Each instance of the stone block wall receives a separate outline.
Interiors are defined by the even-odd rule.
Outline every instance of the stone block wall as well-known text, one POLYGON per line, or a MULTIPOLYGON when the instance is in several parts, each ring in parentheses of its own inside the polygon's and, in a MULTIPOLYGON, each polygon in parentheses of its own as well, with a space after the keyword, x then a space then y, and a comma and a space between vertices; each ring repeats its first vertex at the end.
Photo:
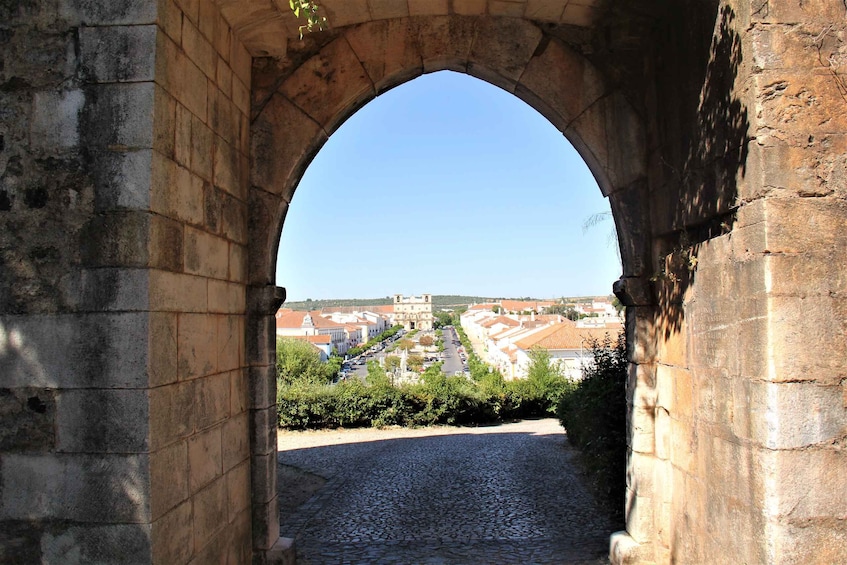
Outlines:
POLYGON ((150 452, 152 541, 154 561, 165 563, 221 561, 244 563, 251 559, 250 420, 244 335, 246 304, 248 125, 251 58, 212 2, 161 0, 158 4, 158 32, 155 36, 154 102, 149 211, 160 224, 152 234, 151 254, 163 258, 148 271, 151 320, 158 331, 150 333, 150 349, 156 351, 160 367, 150 385, 150 452))
MULTIPOLYGON (((85 78, 98 64, 80 27, 83 20, 96 24, 155 20, 155 12, 100 9, 69 2, 10 2, 0 7, 2 62, 0 69, 0 313, 0 537, 0 561, 12 563, 117 561, 149 563, 151 548, 147 369, 152 360, 146 343, 150 329, 142 274, 114 268, 117 257, 133 254, 146 246, 147 217, 107 217, 110 187, 119 172, 117 154, 104 155, 108 145, 144 146, 152 131, 142 112, 139 120, 120 110, 123 104, 148 105, 152 90, 134 82, 149 78, 151 57, 142 58, 121 77, 104 77, 101 83, 85 78), (133 236, 120 243, 110 237, 120 230, 133 236), (92 234, 99 233, 101 245, 94 242, 92 234)), ((131 40, 142 44, 151 31, 140 26, 131 40)), ((132 264, 144 263, 146 255, 138 252, 132 264)))
MULTIPOLYGON (((845 531, 847 485, 843 477, 847 423, 844 350, 845 336, 844 276, 834 271, 845 256, 845 165, 837 153, 846 129, 840 114, 847 92, 843 88, 845 7, 838 1, 799 4, 794 2, 716 2, 708 61, 699 68, 690 32, 677 44, 670 33, 664 49, 692 62, 685 70, 668 63, 659 79, 656 139, 650 182, 657 309, 652 313, 631 309, 655 338, 655 358, 632 377, 646 394, 633 397, 630 485, 651 484, 661 498, 644 502, 631 492, 628 533, 642 545, 630 553, 631 559, 665 562, 831 563, 847 551, 845 531), (701 85, 695 113, 682 104, 691 84, 701 85), (680 81, 677 100, 665 84, 680 81)), ((702 7, 680 6, 693 25, 710 20, 702 7)))
POLYGON ((0 39, 3 43, 0 136, 0 274, 0 413, 3 417, 0 450, 0 562, 249 562, 252 557, 250 422, 245 346, 246 313, 248 116, 251 57, 211 2, 161 0, 146 2, 90 2, 63 0, 55 3, 15 2, 0 7, 0 39))

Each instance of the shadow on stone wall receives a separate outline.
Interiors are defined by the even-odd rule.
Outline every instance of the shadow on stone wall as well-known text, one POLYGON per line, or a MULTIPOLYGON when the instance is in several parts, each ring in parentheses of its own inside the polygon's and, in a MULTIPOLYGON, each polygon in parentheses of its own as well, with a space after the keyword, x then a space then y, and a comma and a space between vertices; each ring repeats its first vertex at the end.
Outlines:
MULTIPOLYGON (((734 29, 736 16, 730 6, 722 6, 719 10, 702 86, 693 130, 688 141, 688 153, 683 163, 678 167, 663 157, 665 170, 670 172, 664 190, 673 209, 660 210, 670 218, 669 230, 659 236, 655 269, 652 279, 655 283, 658 310, 657 323, 662 337, 667 338, 680 331, 684 320, 683 301, 686 292, 693 283, 696 275, 699 251, 705 242, 730 232, 734 224, 737 210, 738 182, 746 174, 749 128, 748 110, 736 92, 736 79, 743 59, 741 37, 734 29)), ((673 143, 674 139, 663 139, 663 146, 673 143)), ((684 15, 680 12, 678 23, 684 22, 684 15)))
MULTIPOLYGON (((628 320, 631 359, 653 359, 659 343, 675 338, 684 331, 684 298, 696 279, 700 251, 708 241, 733 231, 738 203, 739 182, 746 174, 750 122, 747 108, 739 95, 736 83, 743 58, 741 38, 736 29, 736 16, 731 7, 711 3, 684 1, 663 4, 653 32, 654 43, 646 53, 655 81, 655 92, 647 88, 647 106, 655 117, 651 142, 659 147, 652 155, 649 193, 653 234, 651 289, 629 284, 615 285, 634 304, 648 304, 653 293, 654 314, 642 316, 653 320, 653 330, 641 326, 642 321, 628 320)), ((632 365, 627 394, 629 403, 628 436, 633 443, 637 441, 641 423, 655 427, 655 374, 641 373, 638 365, 632 365)), ((630 463, 625 518, 631 535, 654 509, 640 506, 651 503, 639 498, 638 475, 630 463)), ((677 538, 679 532, 691 528, 681 525, 674 528, 674 539, 670 541, 672 551, 689 541, 677 538)), ((653 530, 659 526, 659 516, 654 516, 653 530)))

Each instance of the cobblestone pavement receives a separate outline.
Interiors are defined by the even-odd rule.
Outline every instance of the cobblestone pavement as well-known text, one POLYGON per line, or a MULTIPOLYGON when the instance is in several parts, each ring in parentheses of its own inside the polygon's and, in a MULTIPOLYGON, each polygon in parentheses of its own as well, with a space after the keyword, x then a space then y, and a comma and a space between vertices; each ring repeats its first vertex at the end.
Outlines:
POLYGON ((614 527, 599 512, 578 476, 562 429, 555 420, 541 420, 481 428, 433 428, 410 430, 363 430, 316 432, 279 432, 280 462, 328 478, 327 484, 293 514, 281 517, 281 535, 297 539, 298 563, 321 564, 606 564, 608 537, 614 527))

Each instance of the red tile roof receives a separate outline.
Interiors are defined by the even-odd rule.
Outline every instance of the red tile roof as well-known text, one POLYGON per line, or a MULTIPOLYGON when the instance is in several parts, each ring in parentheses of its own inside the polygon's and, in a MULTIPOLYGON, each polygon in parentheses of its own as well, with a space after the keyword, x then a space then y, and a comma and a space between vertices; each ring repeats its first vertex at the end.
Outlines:
POLYGON ((344 313, 350 314, 354 313, 365 312, 365 311, 380 314, 389 314, 394 312, 393 304, 387 305, 355 306, 346 306, 326 307, 321 310, 321 314, 344 313))
POLYGON ((539 347, 549 350, 556 350, 589 348, 594 340, 602 340, 607 333, 613 338, 616 330, 593 328, 577 328, 570 320, 552 325, 537 332, 517 342, 516 346, 524 350, 528 350, 534 347, 539 347))
POLYGON ((313 311, 308 313, 312 316, 313 325, 317 328, 328 329, 332 329, 343 328, 345 324, 338 323, 326 318, 322 317, 319 311, 313 311))
POLYGON ((520 325, 520 322, 504 316, 498 316, 498 317, 489 319, 479 324, 481 327, 489 328, 497 324, 501 324, 510 327, 516 327, 520 325))
POLYGON ((291 339, 296 339, 306 341, 313 344, 331 344, 331 335, 324 335, 302 336, 290 336, 291 339))
POLYGON ((321 316, 318 311, 307 312, 301 311, 294 311, 287 309, 280 309, 276 315, 276 327, 289 329, 294 328, 301 328, 303 324, 304 319, 307 314, 311 316, 313 325, 317 328, 326 329, 333 329, 342 328, 344 325, 332 321, 321 316))
POLYGON ((500 305, 496 303, 484 303, 482 304, 473 305, 468 308, 468 311, 490 310, 495 307, 500 305))
POLYGON ((289 309, 280 309, 276 315, 276 328, 299 328, 301 327, 306 313, 298 311, 296 312, 289 309))
POLYGON ((504 300, 500 302, 504 310, 511 312, 518 312, 528 310, 540 311, 542 309, 553 305, 555 303, 551 301, 528 301, 504 300))

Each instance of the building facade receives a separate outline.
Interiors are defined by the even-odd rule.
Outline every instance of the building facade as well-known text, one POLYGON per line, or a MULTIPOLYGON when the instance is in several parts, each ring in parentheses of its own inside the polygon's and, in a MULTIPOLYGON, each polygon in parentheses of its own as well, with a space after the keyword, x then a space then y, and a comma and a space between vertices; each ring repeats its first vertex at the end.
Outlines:
POLYGON ((430 294, 423 294, 418 297, 414 296, 406 297, 397 293, 394 297, 393 303, 395 318, 395 324, 403 325, 406 331, 416 330, 421 330, 428 331, 433 329, 433 324, 432 303, 430 294))

